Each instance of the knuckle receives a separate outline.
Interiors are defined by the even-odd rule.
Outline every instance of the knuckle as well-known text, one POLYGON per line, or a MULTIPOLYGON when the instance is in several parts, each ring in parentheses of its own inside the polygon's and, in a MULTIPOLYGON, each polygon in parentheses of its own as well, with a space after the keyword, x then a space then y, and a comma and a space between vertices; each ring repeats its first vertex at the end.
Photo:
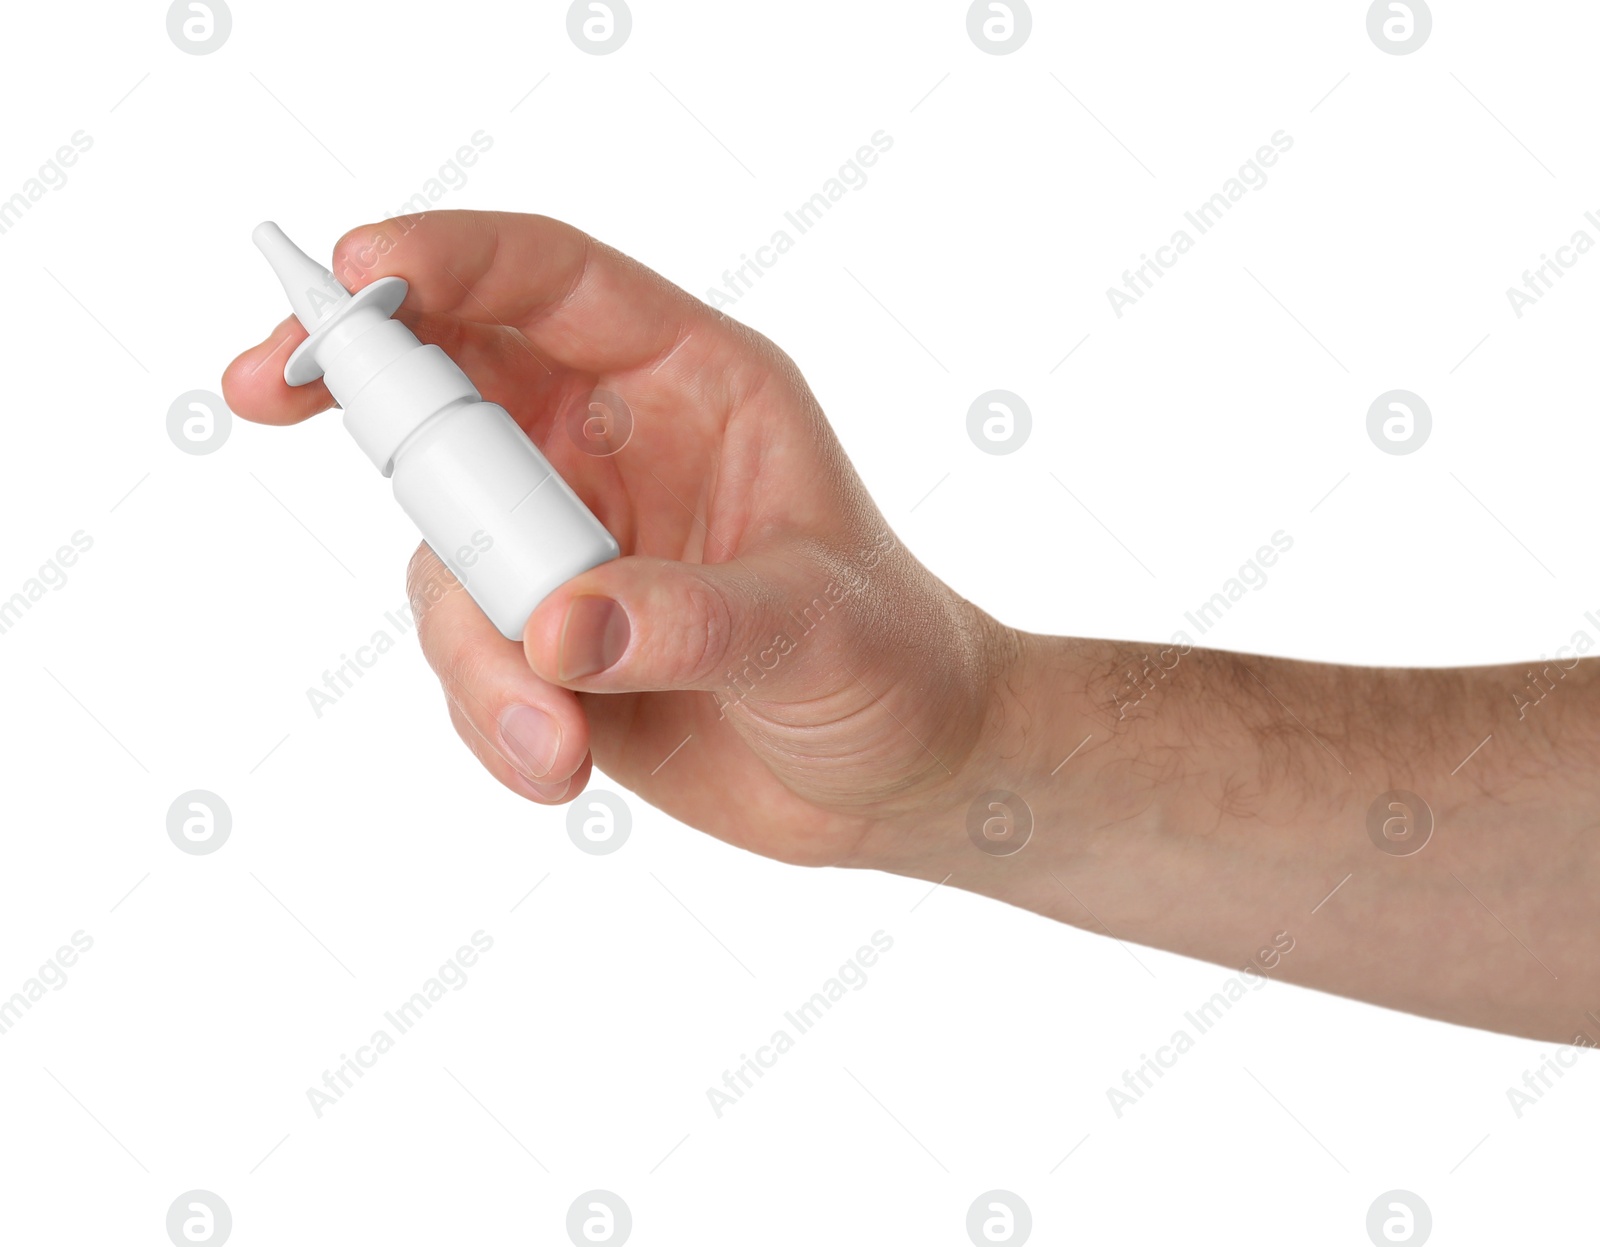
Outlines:
POLYGON ((733 643, 734 631, 733 612, 724 594, 710 585, 702 583, 690 588, 687 597, 688 611, 687 626, 677 631, 680 647, 677 664, 686 683, 698 683, 714 677, 733 643))
POLYGON ((408 566, 406 579, 407 595, 421 647, 431 666, 447 686, 471 680, 481 665, 481 657, 473 643, 470 631, 450 624, 451 612, 443 608, 445 597, 459 583, 424 542, 413 555, 408 566))
POLYGON ((459 582, 425 541, 414 552, 408 564, 406 576, 406 589, 408 601, 420 628, 446 594, 453 588, 459 587, 459 582))
POLYGON ((485 769, 492 774, 497 774, 497 768, 501 761, 489 746, 481 730, 446 686, 446 699, 452 724, 461 741, 485 769))
POLYGON ((418 590, 422 582, 430 573, 430 569, 440 564, 437 557, 426 542, 421 542, 413 553, 408 563, 406 573, 406 589, 413 609, 421 610, 418 598, 418 590))
POLYGON ((499 704, 486 686, 481 653, 466 643, 457 641, 450 644, 443 654, 430 656, 430 663, 434 668, 454 723, 463 740, 489 769, 494 770, 497 765, 509 765, 498 743, 498 728, 495 714, 490 707, 499 704))

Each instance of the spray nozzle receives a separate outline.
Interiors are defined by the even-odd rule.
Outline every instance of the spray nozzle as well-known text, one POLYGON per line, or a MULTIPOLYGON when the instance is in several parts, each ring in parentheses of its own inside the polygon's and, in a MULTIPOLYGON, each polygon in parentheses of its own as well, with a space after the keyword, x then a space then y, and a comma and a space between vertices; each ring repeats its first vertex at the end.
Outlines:
POLYGON ((329 270, 318 264, 294 244, 276 223, 268 221, 257 225, 251 238, 264 255, 282 284, 294 313, 306 330, 312 332, 337 309, 350 301, 351 295, 329 270))
POLYGON ((264 255, 280 280, 294 313, 309 336, 291 355, 285 367, 284 378, 289 385, 303 385, 323 375, 330 353, 341 349, 362 331, 391 317, 405 298, 408 283, 397 277, 381 277, 352 295, 330 271, 310 258, 288 238, 276 223, 268 221, 257 225, 251 238, 264 255))

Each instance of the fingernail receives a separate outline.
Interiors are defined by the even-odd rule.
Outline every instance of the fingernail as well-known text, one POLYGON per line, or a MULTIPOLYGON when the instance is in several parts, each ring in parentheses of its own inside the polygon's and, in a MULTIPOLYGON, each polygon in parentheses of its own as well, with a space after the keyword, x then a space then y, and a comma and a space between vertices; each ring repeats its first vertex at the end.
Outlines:
POLYGON ((549 774, 554 765, 561 743, 561 729, 556 719, 545 711, 521 704, 511 706, 502 713, 499 724, 501 738, 514 763, 529 779, 539 779, 549 774))
POLYGON ((618 661, 628 646, 631 630, 627 615, 615 600, 598 596, 583 596, 574 599, 569 606, 563 626, 558 659, 558 677, 567 680, 592 675, 608 669, 618 661))

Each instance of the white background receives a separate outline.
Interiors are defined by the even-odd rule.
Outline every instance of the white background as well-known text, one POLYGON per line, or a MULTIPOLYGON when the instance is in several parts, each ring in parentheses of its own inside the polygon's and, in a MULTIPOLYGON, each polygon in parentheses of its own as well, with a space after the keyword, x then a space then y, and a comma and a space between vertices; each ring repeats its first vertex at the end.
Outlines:
POLYGON ((269 215, 320 257, 349 226, 388 216, 480 129, 494 145, 439 205, 540 211, 575 222, 702 296, 880 129, 894 147, 731 311, 797 359, 897 534, 954 587, 1008 622, 1047 632, 1163 640, 1279 528, 1295 547, 1205 641, 1232 649, 1385 665, 1505 662, 1555 652, 1600 604, 1590 533, 1598 254, 1517 319, 1504 292, 1600 209, 1591 94, 1600 15, 1591 5, 1436 4, 1431 39, 1414 55, 1385 55, 1366 35, 1366 3, 1036 4, 1032 38, 1014 55, 986 55, 967 37, 964 3, 635 3, 632 38, 605 58, 575 48, 561 2, 367 5, 235 2, 229 42, 205 57, 174 48, 161 4, 13 5, 5 13, 0 196, 12 194, 81 129, 93 147, 0 241, 8 406, 0 468, 0 599, 19 589, 79 529, 94 545, 0 641, 7 813, 0 890, 0 996, 16 990, 78 929, 95 946, 0 1042, 0 1238, 22 1242, 162 1244, 173 1197, 202 1187, 232 1208, 234 1243, 563 1242, 567 1205, 593 1187, 626 1199, 637 1243, 965 1243, 968 1204, 994 1187, 1026 1200, 1038 1242, 1232 1241, 1361 1244, 1374 1197, 1404 1187, 1432 1207, 1436 1243, 1543 1241, 1591 1215, 1594 1066, 1585 1060, 1518 1119, 1505 1093, 1553 1047, 1468 1031, 1273 983, 1247 997, 1120 1120, 1106 1097, 1231 971, 1111 941, 953 890, 884 876, 784 868, 723 847, 632 800, 633 837, 612 857, 578 852, 559 809, 533 809, 486 778, 454 736, 414 638, 390 624, 416 535, 334 418, 283 431, 238 423, 215 454, 180 453, 165 414, 285 314, 248 232, 269 215), (319 1121, 305 1093, 479 928, 495 946, 447 998, 319 1121), (736 1106, 717 1119, 705 1092, 880 928, 893 951, 736 1106), (1294 144, 1256 189, 1119 320, 1104 293, 1280 129, 1294 144), (964 431, 972 398, 1001 387, 1027 399, 1035 426, 1017 454, 982 455, 964 431), (1395 387, 1424 396, 1435 428, 1416 454, 1381 454, 1365 433, 1368 404, 1395 387), (225 798, 234 830, 215 855, 184 855, 166 836, 168 804, 195 787, 225 798), (318 719, 305 691, 380 628, 403 641, 318 719))

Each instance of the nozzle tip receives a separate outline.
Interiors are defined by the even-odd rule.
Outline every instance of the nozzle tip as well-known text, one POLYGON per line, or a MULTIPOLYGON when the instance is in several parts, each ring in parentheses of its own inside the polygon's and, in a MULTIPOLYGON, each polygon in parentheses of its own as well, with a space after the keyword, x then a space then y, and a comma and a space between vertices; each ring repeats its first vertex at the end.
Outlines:
POLYGON ((318 264, 297 247, 274 221, 263 221, 252 231, 252 241, 264 255, 281 282, 297 317, 309 333, 336 307, 350 300, 350 295, 329 270, 318 264))
POLYGON ((260 223, 256 226, 251 235, 252 241, 258 248, 264 251, 274 244, 288 241, 287 237, 275 222, 268 220, 260 223))

